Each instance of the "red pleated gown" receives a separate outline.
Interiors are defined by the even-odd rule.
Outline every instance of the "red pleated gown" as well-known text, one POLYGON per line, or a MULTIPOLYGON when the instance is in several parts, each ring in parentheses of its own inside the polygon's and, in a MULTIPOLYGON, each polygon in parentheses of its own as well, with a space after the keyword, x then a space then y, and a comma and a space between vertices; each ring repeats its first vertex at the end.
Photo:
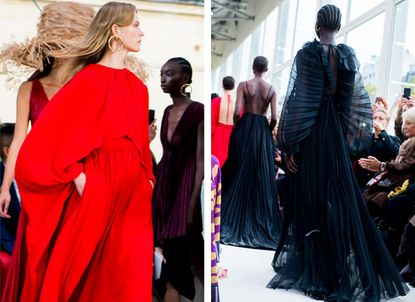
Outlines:
POLYGON ((28 221, 19 227, 11 271, 8 276, 2 301, 42 301, 46 302, 83 301, 151 301, 153 238, 151 215, 152 176, 148 131, 148 94, 146 86, 133 74, 126 69, 114 69, 93 63, 82 70, 54 96, 28 135, 19 153, 16 166, 16 177, 22 198, 22 202, 28 221), (82 172, 86 173, 86 183, 82 197, 77 193, 73 180, 82 172))

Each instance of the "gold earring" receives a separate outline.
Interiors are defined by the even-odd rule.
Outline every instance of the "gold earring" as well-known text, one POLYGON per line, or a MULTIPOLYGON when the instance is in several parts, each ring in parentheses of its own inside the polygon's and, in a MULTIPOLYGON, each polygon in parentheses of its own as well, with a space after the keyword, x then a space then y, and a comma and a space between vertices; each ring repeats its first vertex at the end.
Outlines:
POLYGON ((187 96, 187 94, 191 94, 192 92, 192 88, 190 84, 183 84, 180 89, 180 92, 182 96, 187 96), (190 87, 188 88, 190 88, 190 92, 186 92, 186 88, 190 87))
POLYGON ((320 31, 320 26, 316 25, 315 27, 315 31, 318 32, 320 31))
POLYGON ((108 47, 112 52, 121 51, 119 50, 123 49, 124 45, 123 39, 119 36, 116 36, 114 35, 110 37, 108 41, 108 47), (112 39, 119 39, 121 42, 121 47, 118 48, 114 50, 112 46, 112 42, 111 44, 112 39))

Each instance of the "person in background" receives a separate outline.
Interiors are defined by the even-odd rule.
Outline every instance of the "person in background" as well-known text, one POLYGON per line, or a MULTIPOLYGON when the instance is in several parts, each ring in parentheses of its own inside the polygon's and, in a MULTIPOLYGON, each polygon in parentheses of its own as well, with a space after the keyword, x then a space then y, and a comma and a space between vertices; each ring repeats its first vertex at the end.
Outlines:
MULTIPOLYGON (((389 117, 386 111, 382 109, 376 110, 373 115, 373 132, 372 137, 370 141, 363 152, 356 156, 358 158, 373 156, 377 158, 382 161, 389 161, 395 158, 398 153, 400 145, 400 139, 395 136, 389 135, 386 130, 389 122, 389 117)), ((358 165, 354 165, 355 175, 358 182, 360 188, 364 189, 368 181, 373 177, 375 173, 362 168, 358 165)))
POLYGON ((369 184, 363 194, 365 201, 377 207, 380 218, 384 219, 384 225, 388 230, 388 246, 392 255, 396 254, 397 250, 403 230, 410 216, 411 211, 415 203, 415 135, 415 107, 406 110, 403 114, 403 123, 402 130, 407 140, 400 146, 399 153, 394 159, 387 161, 382 161, 375 157, 371 156, 358 160, 361 167, 369 171, 377 172, 376 177, 369 184))
POLYGON ((232 96, 232 92, 235 86, 235 80, 230 76, 225 76, 222 81, 224 93, 223 97, 217 97, 212 99, 211 106, 211 154, 215 156, 219 161, 222 167, 228 155, 229 141, 233 125, 233 117, 235 105, 235 101, 232 96))
POLYGON ((402 96, 397 99, 398 104, 394 122, 394 125, 395 135, 400 138, 401 142, 405 141, 408 138, 403 134, 402 129, 402 124, 403 120, 402 119, 402 115, 406 110, 411 108, 415 106, 415 99, 413 96, 409 96, 409 99, 406 98, 402 96))
POLYGON ((278 197, 275 177, 274 156, 275 151, 272 132, 276 124, 277 114, 277 95, 275 89, 263 79, 263 75, 268 69, 268 60, 262 56, 258 56, 254 59, 252 67, 254 75, 253 79, 239 83, 237 90, 237 98, 234 113, 234 127, 230 139, 228 156, 222 168, 222 195, 221 240, 226 244, 249 247, 275 249, 277 244, 281 224, 278 207, 278 197), (269 123, 266 116, 268 109, 271 109, 271 118, 269 123))
POLYGON ((372 104, 372 108, 373 112, 375 112, 379 110, 383 110, 387 112, 388 112, 388 107, 387 100, 382 97, 376 97, 373 106, 372 104))
MULTIPOLYGON (((9 192, 11 197, 7 217, 0 217, 0 291, 0 296, 5 284, 6 277, 10 266, 12 252, 14 244, 16 238, 16 234, 20 209, 20 199, 18 190, 14 180, 9 192)), ((6 167, 8 155, 10 151, 10 147, 12 140, 15 127, 15 124, 9 123, 0 124, 0 155, 1 159, 0 166, 0 182, 3 180, 5 167, 6 167)))

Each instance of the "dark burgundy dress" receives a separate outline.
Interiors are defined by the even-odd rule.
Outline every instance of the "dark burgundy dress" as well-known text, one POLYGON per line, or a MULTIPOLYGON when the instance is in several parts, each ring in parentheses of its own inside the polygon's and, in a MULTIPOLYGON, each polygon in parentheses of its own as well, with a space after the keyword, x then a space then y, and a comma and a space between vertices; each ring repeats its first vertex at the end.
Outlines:
MULTIPOLYGON (((172 105, 168 106, 164 112, 160 136, 163 148, 163 155, 157 169, 156 184, 153 202, 153 211, 155 238, 155 243, 163 248, 163 252, 167 262, 162 269, 162 281, 171 283, 179 293, 192 301, 195 293, 193 282, 193 274, 190 269, 192 257, 195 257, 195 247, 203 250, 201 235, 201 217, 196 217, 190 231, 186 231, 186 219, 196 171, 196 160, 198 127, 204 117, 204 106, 198 102, 192 102, 186 109, 177 125, 169 142, 167 138, 168 124, 168 118, 172 105)), ((200 214, 200 203, 195 206, 195 213, 200 214)))

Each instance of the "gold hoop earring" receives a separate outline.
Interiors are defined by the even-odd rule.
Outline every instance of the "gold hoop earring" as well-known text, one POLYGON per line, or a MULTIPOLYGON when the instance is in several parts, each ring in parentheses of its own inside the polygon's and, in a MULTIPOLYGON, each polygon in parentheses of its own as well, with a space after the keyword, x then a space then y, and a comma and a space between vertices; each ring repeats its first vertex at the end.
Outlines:
POLYGON ((315 31, 318 32, 319 32, 321 28, 319 27, 321 26, 316 25, 315 27, 315 31))
POLYGON ((114 35, 110 37, 108 41, 108 47, 112 52, 121 51, 119 50, 123 49, 124 45, 123 39, 119 36, 116 36, 114 35), (112 39, 119 39, 121 42, 121 47, 118 48, 114 50, 112 46, 112 39))
POLYGON ((180 94, 183 96, 187 96, 187 94, 191 94, 192 92, 192 88, 190 84, 183 84, 180 89, 180 94), (190 92, 186 92, 186 88, 189 88, 190 90, 190 92))

